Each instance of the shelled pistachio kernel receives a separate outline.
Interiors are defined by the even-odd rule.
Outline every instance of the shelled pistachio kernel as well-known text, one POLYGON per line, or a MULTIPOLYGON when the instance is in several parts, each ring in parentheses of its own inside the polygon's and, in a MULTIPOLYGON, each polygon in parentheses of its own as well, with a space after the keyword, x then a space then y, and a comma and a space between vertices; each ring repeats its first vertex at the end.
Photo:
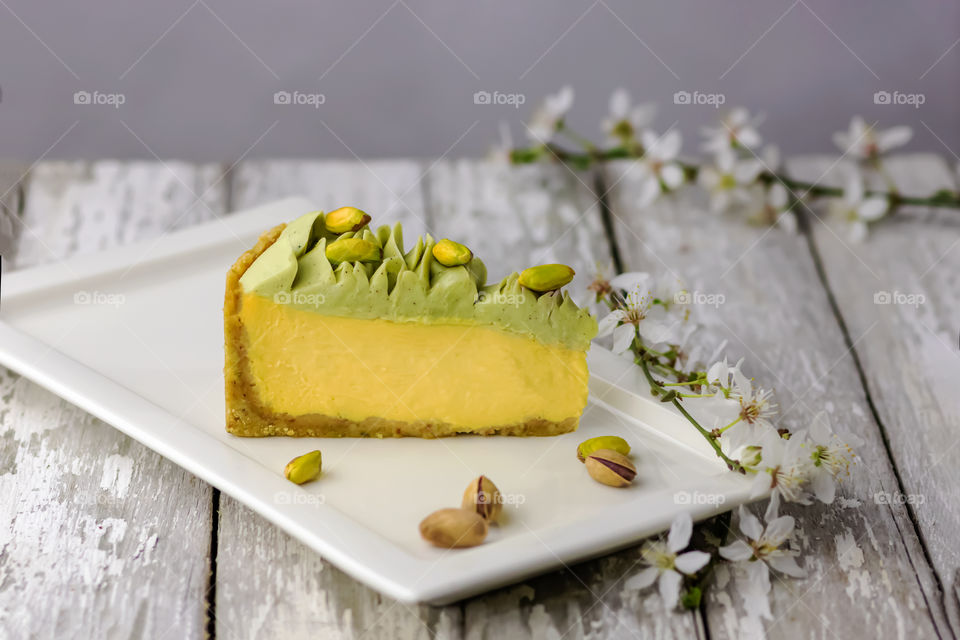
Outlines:
POLYGON ((341 234, 350 231, 357 231, 370 222, 371 217, 363 211, 354 207, 341 207, 327 214, 324 218, 324 224, 327 230, 335 234, 341 234))
POLYGON ((361 238, 352 237, 338 239, 326 246, 325 253, 328 260, 335 265, 344 262, 374 262, 381 259, 381 248, 372 242, 361 238))
POLYGON ((619 452, 608 449, 600 449, 587 456, 585 462, 587 470, 591 477, 598 482, 613 487, 624 487, 629 485, 636 476, 636 468, 628 458, 619 452))
POLYGON ((442 239, 433 246, 432 253, 435 258, 442 266, 451 267, 469 264, 473 256, 471 250, 464 245, 448 239, 442 239))
POLYGON ((462 508, 475 511, 488 522, 496 522, 502 511, 502 497, 496 485, 486 476, 481 475, 466 488, 462 500, 462 508))
POLYGON ((284 474, 287 479, 296 484, 303 484, 317 478, 321 474, 322 460, 322 456, 320 450, 316 450, 297 457, 291 460, 286 466, 284 470, 284 474))
POLYGON ((623 438, 616 436, 598 436, 587 440, 581 443, 577 449, 577 457, 580 462, 585 462, 585 458, 594 452, 600 449, 610 449, 627 456, 631 449, 629 445, 623 438))
POLYGON ((575 272, 571 267, 561 264, 548 264, 527 268, 519 274, 519 284, 526 288, 539 293, 549 292, 559 289, 572 281, 575 272))
POLYGON ((475 546, 483 542, 488 532, 488 525, 486 520, 474 511, 465 509, 447 508, 436 511, 429 515, 420 523, 419 528, 422 537, 435 546, 446 548, 458 548, 475 546))

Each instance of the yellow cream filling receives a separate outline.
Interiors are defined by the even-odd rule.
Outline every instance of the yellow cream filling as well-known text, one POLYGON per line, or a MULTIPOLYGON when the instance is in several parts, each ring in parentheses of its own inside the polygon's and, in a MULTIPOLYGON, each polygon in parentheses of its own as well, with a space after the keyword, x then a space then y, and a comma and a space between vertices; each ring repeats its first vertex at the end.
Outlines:
POLYGON ((335 416, 358 422, 372 417, 411 422, 444 422, 465 431, 516 424, 536 417, 557 422, 580 414, 586 404, 588 371, 583 351, 541 343, 531 337, 509 334, 487 326, 444 324, 400 323, 385 320, 336 317, 302 310, 250 293, 243 295, 241 313, 248 340, 248 362, 260 401, 273 411, 296 416, 313 413, 335 416))

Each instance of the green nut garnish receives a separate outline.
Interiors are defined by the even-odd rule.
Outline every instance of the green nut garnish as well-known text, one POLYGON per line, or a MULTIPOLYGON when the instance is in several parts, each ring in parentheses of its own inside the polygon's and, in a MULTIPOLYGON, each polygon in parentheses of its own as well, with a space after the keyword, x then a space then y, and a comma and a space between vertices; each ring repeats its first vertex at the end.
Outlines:
POLYGON ((326 246, 325 253, 328 260, 335 265, 344 262, 372 262, 379 261, 381 257, 381 249, 376 244, 361 238, 352 237, 350 238, 341 238, 326 246))
POLYGON ((599 436, 587 440, 581 443, 577 449, 577 457, 579 461, 583 463, 587 457, 596 451, 602 449, 607 449, 615 451, 625 456, 629 454, 631 449, 629 445, 623 438, 615 436, 599 436))
POLYGON ((284 470, 284 474, 287 479, 292 482, 299 485, 315 479, 320 475, 322 463, 322 457, 319 449, 297 457, 287 464, 284 470))
POLYGON ((575 272, 571 267, 561 264, 549 264, 528 268, 521 272, 519 276, 519 284, 526 288, 539 293, 553 291, 559 289, 572 281, 575 272))
POLYGON ((471 261, 473 255, 469 248, 461 244, 448 239, 443 239, 434 245, 432 252, 435 259, 443 266, 450 267, 465 265, 471 261))
POLYGON ((370 222, 371 217, 363 211, 354 207, 341 207, 327 214, 324 219, 325 228, 335 234, 341 234, 350 231, 357 231, 370 222))

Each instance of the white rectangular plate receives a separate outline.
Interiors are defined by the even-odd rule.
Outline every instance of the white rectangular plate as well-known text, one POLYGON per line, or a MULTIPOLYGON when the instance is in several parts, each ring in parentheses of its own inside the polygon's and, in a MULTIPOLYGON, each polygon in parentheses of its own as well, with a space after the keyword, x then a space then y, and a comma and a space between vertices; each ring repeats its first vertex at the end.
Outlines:
POLYGON ((262 514, 358 580, 402 601, 450 602, 575 561, 610 552, 666 528, 678 512, 689 511, 696 520, 732 508, 748 499, 748 481, 727 471, 686 421, 652 399, 636 366, 595 345, 590 351, 591 397, 578 432, 551 438, 463 437, 440 439, 241 439, 224 432, 222 301, 226 270, 266 229, 315 208, 303 199, 288 199, 165 236, 158 240, 4 275, 0 297, 0 362, 114 426, 262 514), (430 547, 418 536, 418 521, 437 508, 459 505, 463 489, 481 472, 493 478, 506 497, 506 518, 479 547, 450 552, 430 547), (619 435, 630 441, 640 475, 629 489, 613 489, 591 481, 574 455, 578 442, 595 435, 619 435), (281 473, 287 460, 317 447, 323 451, 324 473, 320 480, 300 487, 287 482, 281 473))

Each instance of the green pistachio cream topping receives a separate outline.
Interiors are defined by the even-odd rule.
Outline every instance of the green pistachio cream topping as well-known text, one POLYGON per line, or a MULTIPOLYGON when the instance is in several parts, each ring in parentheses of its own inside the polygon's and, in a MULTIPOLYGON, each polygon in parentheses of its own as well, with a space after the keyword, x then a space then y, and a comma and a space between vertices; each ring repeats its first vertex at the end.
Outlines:
POLYGON ((243 290, 298 309, 334 316, 441 324, 486 325, 535 338, 541 342, 585 350, 597 332, 597 322, 588 310, 579 308, 561 287, 548 291, 535 291, 522 285, 516 272, 494 284, 486 285, 486 266, 474 255, 463 265, 445 266, 435 258, 433 237, 419 237, 414 248, 404 252, 401 224, 380 227, 374 231, 366 227, 337 234, 327 228, 323 211, 305 214, 285 227, 277 240, 255 260, 240 279, 243 290))

